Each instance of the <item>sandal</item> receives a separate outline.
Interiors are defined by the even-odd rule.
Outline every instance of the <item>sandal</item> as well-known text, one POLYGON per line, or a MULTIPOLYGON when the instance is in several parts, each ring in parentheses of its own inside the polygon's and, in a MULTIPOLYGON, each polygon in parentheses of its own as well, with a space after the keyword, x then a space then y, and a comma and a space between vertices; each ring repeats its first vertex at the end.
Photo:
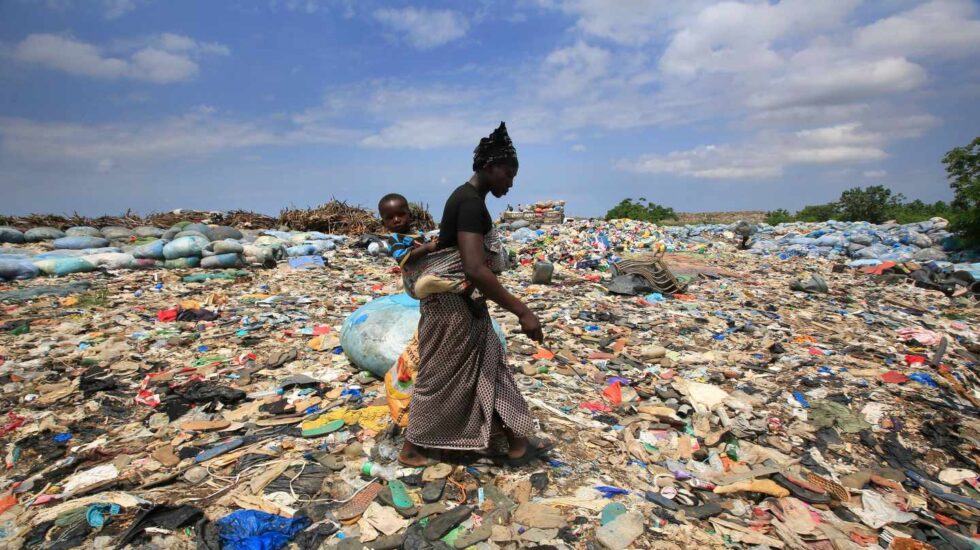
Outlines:
POLYGON ((340 521, 348 521, 357 518, 363 514, 382 489, 382 485, 376 481, 366 486, 349 500, 333 512, 335 517, 340 521))
POLYGON ((265 368, 271 369, 280 367, 296 359, 299 353, 294 348, 286 351, 277 352, 270 355, 263 366, 265 368))

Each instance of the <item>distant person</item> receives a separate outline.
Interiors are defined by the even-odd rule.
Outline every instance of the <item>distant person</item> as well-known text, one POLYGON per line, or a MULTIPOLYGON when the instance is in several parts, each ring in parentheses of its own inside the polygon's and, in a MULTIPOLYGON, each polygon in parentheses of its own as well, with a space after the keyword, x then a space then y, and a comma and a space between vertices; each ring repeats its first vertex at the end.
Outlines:
POLYGON ((740 241, 738 245, 738 250, 745 250, 749 248, 749 242, 752 236, 756 233, 756 227, 743 220, 740 220, 736 225, 734 231, 740 241))
POLYGON ((449 278, 465 278, 475 287, 474 292, 465 294, 439 293, 421 299, 421 317, 418 326, 420 361, 411 403, 405 443, 399 455, 399 461, 412 467, 427 464, 426 450, 484 451, 490 447, 491 433, 501 431, 509 443, 507 454, 497 458, 510 466, 524 464, 547 453, 554 445, 532 436, 534 428, 528 407, 506 363, 504 350, 494 331, 486 301, 490 299, 517 316, 523 333, 539 343, 543 340, 542 324, 531 310, 502 286, 495 274, 506 267, 508 258, 497 237, 485 201, 487 194, 500 198, 508 192, 518 171, 517 154, 503 122, 489 137, 482 139, 474 152, 472 177, 452 193, 445 205, 436 250, 426 260, 425 272, 449 278))
POLYGON ((405 290, 410 296, 419 299, 438 292, 466 292, 468 285, 465 280, 454 281, 431 275, 423 275, 422 270, 426 256, 435 250, 437 242, 427 238, 425 234, 415 229, 414 225, 415 221, 410 210, 408 201, 402 194, 390 193, 381 198, 378 205, 379 214, 386 229, 392 233, 388 238, 388 248, 390 256, 397 262, 402 271, 405 290))

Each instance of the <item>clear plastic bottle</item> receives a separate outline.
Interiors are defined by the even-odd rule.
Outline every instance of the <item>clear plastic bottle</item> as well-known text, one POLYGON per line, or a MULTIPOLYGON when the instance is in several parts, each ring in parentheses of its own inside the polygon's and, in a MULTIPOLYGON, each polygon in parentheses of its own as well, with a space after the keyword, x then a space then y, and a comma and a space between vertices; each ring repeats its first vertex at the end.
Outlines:
POLYGON ((708 460, 709 465, 713 468, 715 472, 722 473, 724 472, 724 465, 722 461, 717 452, 710 452, 708 460))
POLYGON ((397 478, 398 470, 393 465, 385 466, 370 461, 366 461, 361 465, 360 470, 361 474, 365 476, 380 478, 386 480, 391 480, 397 478))

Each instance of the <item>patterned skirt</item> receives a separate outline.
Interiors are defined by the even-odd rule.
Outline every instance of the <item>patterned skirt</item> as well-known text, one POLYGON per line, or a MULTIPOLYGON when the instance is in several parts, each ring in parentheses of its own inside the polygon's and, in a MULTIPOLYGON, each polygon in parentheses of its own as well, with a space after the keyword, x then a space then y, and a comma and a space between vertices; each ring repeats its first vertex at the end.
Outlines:
POLYGON ((413 444, 424 447, 458 450, 484 450, 490 445, 491 429, 496 421, 519 435, 528 436, 533 433, 533 425, 527 404, 519 391, 505 360, 503 347, 493 330, 486 304, 457 294, 440 293, 421 300, 421 317, 418 328, 420 363, 412 398, 406 437, 413 444))

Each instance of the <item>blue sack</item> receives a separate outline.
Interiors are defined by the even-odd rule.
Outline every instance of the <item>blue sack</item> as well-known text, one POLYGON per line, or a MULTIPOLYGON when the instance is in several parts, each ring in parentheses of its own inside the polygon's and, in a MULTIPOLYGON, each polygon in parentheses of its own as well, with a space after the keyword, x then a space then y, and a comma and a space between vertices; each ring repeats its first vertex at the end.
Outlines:
POLYGON ((67 236, 55 240, 51 243, 54 249, 65 249, 76 250, 100 248, 109 246, 110 242, 106 239, 100 237, 82 236, 67 236))
POLYGON ((313 523, 310 519, 304 516, 289 518, 254 510, 237 510, 216 521, 223 550, 277 550, 286 546, 292 539, 297 534, 313 523))

